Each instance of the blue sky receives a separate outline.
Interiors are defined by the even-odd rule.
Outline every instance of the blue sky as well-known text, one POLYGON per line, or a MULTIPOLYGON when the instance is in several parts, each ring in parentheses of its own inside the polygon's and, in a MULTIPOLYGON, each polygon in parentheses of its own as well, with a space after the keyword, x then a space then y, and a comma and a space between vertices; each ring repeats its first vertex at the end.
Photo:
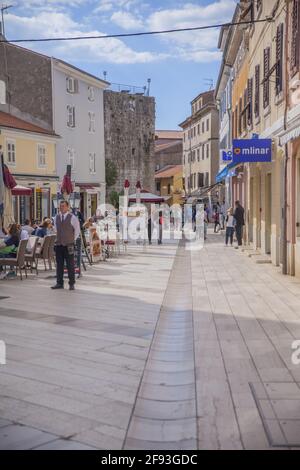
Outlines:
MULTIPOLYGON (((65 60, 81 68, 102 78, 104 69, 108 73, 107 81, 140 86, 146 85, 148 77, 152 79, 151 94, 156 97, 157 109, 157 129, 176 129, 178 124, 190 113, 190 100, 199 93, 208 89, 206 79, 213 79, 216 83, 220 62, 220 53, 217 49, 219 30, 210 30, 205 32, 173 33, 169 35, 120 39, 88 40, 80 42, 72 42, 39 44, 28 43, 24 46, 65 60)), ((80 0, 17 0, 12 2, 14 6, 5 17, 7 39, 84 35, 92 35, 146 31, 200 26, 206 24, 216 24, 231 20, 237 0, 202 0, 198 1, 170 0, 80 0)))

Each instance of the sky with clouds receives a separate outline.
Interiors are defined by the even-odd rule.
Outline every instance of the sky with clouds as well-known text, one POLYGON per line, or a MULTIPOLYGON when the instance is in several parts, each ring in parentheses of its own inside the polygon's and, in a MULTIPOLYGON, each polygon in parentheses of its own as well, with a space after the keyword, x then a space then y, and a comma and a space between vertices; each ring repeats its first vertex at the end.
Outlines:
MULTIPOLYGON (((164 35, 117 39, 113 38, 93 40, 41 43, 26 43, 24 46, 65 60, 91 73, 103 78, 103 72, 107 70, 107 80, 111 82, 141 86, 147 85, 147 79, 151 78, 151 94, 156 97, 157 107, 157 129, 176 129, 178 125, 190 113, 190 100, 199 93, 208 89, 208 80, 213 79, 216 83, 220 62, 220 53, 217 48, 219 29, 213 29, 203 32, 183 32, 164 35)), ((236 4, 236 0, 150 0, 16 0, 11 2, 14 6, 5 16, 6 35, 8 40, 32 38, 101 35, 193 27, 230 21, 236 4)))

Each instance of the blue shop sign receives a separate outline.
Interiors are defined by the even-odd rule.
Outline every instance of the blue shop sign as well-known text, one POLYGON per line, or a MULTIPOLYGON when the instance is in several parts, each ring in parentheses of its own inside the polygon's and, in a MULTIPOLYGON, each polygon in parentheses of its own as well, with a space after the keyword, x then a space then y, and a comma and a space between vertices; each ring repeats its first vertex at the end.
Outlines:
POLYGON ((233 163, 245 163, 268 162, 272 162, 272 139, 252 139, 248 140, 233 140, 233 163))
POLYGON ((225 162, 231 162, 233 158, 233 154, 231 150, 227 151, 226 153, 226 151, 222 151, 222 161, 225 162))

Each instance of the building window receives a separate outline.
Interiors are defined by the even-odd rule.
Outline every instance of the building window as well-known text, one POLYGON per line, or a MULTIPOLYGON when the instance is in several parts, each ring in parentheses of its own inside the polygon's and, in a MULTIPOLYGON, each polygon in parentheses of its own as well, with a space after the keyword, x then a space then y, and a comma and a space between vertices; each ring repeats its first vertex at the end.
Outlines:
POLYGON ((204 174, 202 173, 198 173, 198 185, 201 189, 204 185, 204 174))
POLYGON ((75 168, 75 150, 70 148, 69 147, 67 151, 68 157, 68 164, 71 165, 73 171, 75 168))
POLYGON ((209 129, 210 126, 209 119, 207 119, 206 124, 206 130, 208 133, 209 129))
POLYGON ((45 145, 39 144, 37 145, 38 161, 38 167, 41 168, 45 168, 46 166, 46 149, 45 145))
POLYGON ((15 141, 11 140, 7 140, 6 143, 7 159, 7 163, 10 165, 15 165, 16 163, 16 145, 15 141))
POLYGON ((168 184, 168 195, 171 194, 171 184, 168 184))
POLYGON ((271 51, 269 46, 268 48, 264 49, 264 73, 263 94, 263 104, 265 110, 270 104, 270 51, 271 51))
POLYGON ((205 180, 204 184, 206 187, 209 186, 209 174, 207 171, 205 174, 205 180))
POLYGON ((256 0, 256 6, 258 13, 262 8, 263 0, 256 0))
POLYGON ((291 26, 291 54, 290 65, 292 73, 297 72, 300 64, 300 0, 293 0, 291 26))
POLYGON ((73 94, 78 93, 79 89, 78 80, 72 77, 67 77, 66 80, 66 88, 67 92, 73 94))
POLYGON ((197 132, 199 136, 200 134, 200 124, 198 124, 197 128, 197 132))
POLYGON ((208 143, 206 146, 206 158, 208 159, 210 155, 210 148, 208 143))
POLYGON ((70 128, 74 128, 75 126, 75 107, 70 105, 68 105, 67 108, 67 126, 70 128))
POLYGON ((199 163, 200 159, 200 150, 198 147, 197 152, 197 160, 199 163))
POLYGON ((2 80, 0 80, 0 104, 6 104, 6 83, 2 80))
POLYGON ((89 156, 89 166, 90 174, 95 174, 96 172, 96 154, 94 153, 90 153, 89 156))
POLYGON ((204 160, 205 156, 205 145, 202 145, 202 160, 204 160))
POLYGON ((95 101, 95 90, 93 86, 88 86, 88 100, 92 102, 95 101))
POLYGON ((254 113, 256 118, 259 118, 260 114, 260 65, 257 65, 255 68, 255 96, 254 113))
POLYGON ((156 184, 156 191, 160 193, 161 189, 161 184, 162 183, 158 182, 156 184))
POLYGON ((89 121, 89 132, 91 133, 95 133, 95 114, 94 112, 90 112, 88 113, 89 121))
POLYGON ((202 133, 206 132, 205 131, 205 123, 203 120, 202 125, 202 133))
POLYGON ((277 27, 276 40, 276 91, 276 95, 279 95, 283 90, 283 41, 284 27, 283 23, 277 27))

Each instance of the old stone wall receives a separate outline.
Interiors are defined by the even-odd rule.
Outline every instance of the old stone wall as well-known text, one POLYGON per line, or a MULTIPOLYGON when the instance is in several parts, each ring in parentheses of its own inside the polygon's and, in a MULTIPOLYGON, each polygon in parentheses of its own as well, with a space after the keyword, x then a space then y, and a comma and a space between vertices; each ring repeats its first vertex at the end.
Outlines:
POLYGON ((104 91, 104 97, 105 146, 105 158, 111 160, 116 164, 118 172, 118 176, 116 184, 112 187, 107 189, 108 194, 113 190, 121 192, 123 188, 125 179, 129 179, 131 186, 131 192, 135 192, 136 181, 140 181, 143 189, 154 192, 155 188, 155 152, 154 148, 155 136, 155 98, 136 94, 129 94, 120 92, 104 91))
POLYGON ((183 147, 182 140, 178 142, 172 143, 161 150, 155 150, 155 156, 156 170, 160 170, 165 167, 169 165, 178 165, 182 164, 183 152, 183 147))
POLYGON ((52 101, 52 85, 51 62, 50 58, 26 49, 5 42, 0 44, 0 80, 5 82, 6 86, 6 105, 0 105, 0 110, 10 113, 18 117, 50 130, 52 130, 53 124, 52 101))

